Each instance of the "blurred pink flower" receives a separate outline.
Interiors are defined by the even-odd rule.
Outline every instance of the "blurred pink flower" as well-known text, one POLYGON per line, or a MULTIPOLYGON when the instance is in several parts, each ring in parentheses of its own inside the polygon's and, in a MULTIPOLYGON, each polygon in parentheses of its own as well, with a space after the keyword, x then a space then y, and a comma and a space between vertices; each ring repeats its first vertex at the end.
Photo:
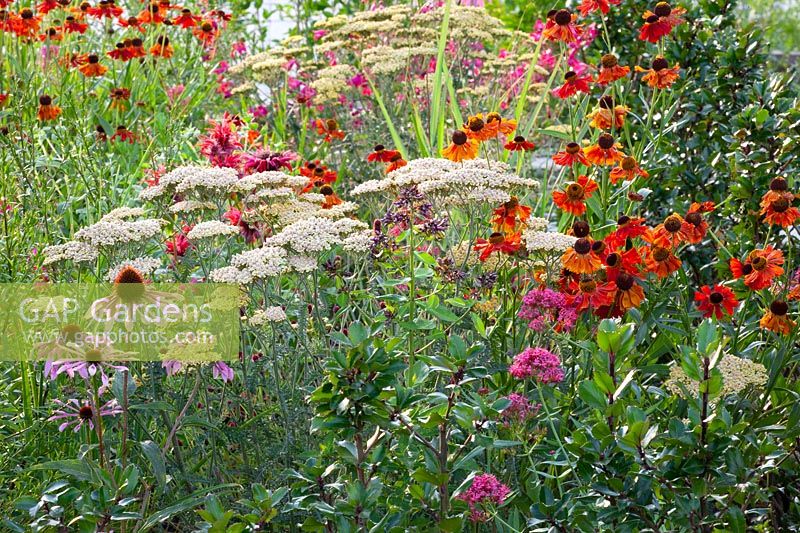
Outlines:
POLYGON ((234 377, 234 373, 233 369, 223 362, 215 362, 212 368, 212 374, 215 379, 220 379, 224 382, 232 381, 234 377))

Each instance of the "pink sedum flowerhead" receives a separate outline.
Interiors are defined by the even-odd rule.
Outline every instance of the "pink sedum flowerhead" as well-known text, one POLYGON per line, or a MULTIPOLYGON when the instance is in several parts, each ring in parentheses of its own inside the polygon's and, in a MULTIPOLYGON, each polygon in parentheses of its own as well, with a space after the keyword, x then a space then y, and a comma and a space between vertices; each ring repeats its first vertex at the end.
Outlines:
POLYGON ((483 507, 490 505, 502 505, 511 490, 491 474, 481 474, 474 477, 472 485, 463 493, 456 498, 467 503, 470 509, 470 519, 474 522, 486 521, 489 517, 483 507))
POLYGON ((509 369, 510 374, 517 379, 524 379, 531 378, 543 384, 551 384, 563 382, 564 374, 560 359, 557 355, 543 348, 527 348, 515 357, 509 369))

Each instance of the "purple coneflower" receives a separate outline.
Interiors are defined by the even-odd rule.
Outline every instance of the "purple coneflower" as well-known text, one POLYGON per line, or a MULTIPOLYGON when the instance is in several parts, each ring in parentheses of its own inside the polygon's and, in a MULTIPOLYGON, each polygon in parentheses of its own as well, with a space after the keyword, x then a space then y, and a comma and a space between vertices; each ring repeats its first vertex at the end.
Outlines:
POLYGON ((232 381, 234 377, 234 373, 233 369, 223 362, 215 362, 212 369, 212 374, 215 379, 220 379, 224 382, 232 381))
POLYGON ((51 380, 55 380, 61 374, 65 374, 71 378, 73 378, 77 375, 88 382, 92 377, 99 374, 101 381, 101 385, 98 391, 101 395, 110 387, 110 379, 106 371, 129 372, 126 366, 104 362, 97 362, 82 360, 60 360, 54 361, 48 360, 45 364, 44 374, 51 380))
POLYGON ((175 360, 168 360, 162 362, 162 366, 165 370, 168 377, 177 374, 181 370, 183 366, 182 362, 175 360))
MULTIPOLYGON (((94 427, 94 418, 95 414, 93 406, 87 402, 82 405, 75 399, 70 399, 66 402, 56 399, 55 402, 60 406, 48 420, 50 421, 67 419, 59 425, 59 431, 62 432, 70 426, 74 426, 73 431, 78 432, 86 422, 92 430, 94 427)), ((99 411, 99 416, 115 416, 123 411, 116 400, 112 399, 104 404, 99 411)))

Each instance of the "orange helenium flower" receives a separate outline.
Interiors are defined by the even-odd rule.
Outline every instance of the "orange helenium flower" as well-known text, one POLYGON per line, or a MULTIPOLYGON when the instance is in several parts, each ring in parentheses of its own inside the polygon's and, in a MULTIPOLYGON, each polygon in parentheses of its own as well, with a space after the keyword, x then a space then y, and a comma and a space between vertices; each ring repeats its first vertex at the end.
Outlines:
POLYGON ((663 278, 680 269, 681 264, 681 260, 674 255, 671 249, 658 246, 653 246, 648 249, 645 262, 648 271, 656 274, 659 278, 663 278))
POLYGON ((480 251, 479 259, 483 261, 487 260, 492 253, 503 253, 509 255, 513 255, 521 247, 521 233, 516 233, 509 235, 505 235, 499 232, 495 232, 490 235, 489 240, 483 239, 477 239, 473 250, 480 251))
POLYGON ((104 66, 99 63, 99 58, 96 54, 92 54, 87 56, 87 61, 84 65, 80 66, 78 70, 84 75, 88 77, 98 77, 103 75, 108 69, 104 66))
POLYGON ((407 161, 403 159, 402 155, 398 152, 392 156, 392 158, 386 166, 385 173, 387 174, 402 167, 408 165, 407 161))
POLYGON ((569 213, 577 216, 586 213, 586 208, 585 201, 592 196, 593 192, 598 189, 597 183, 590 179, 585 175, 580 175, 577 181, 567 185, 563 191, 553 191, 552 195, 555 205, 569 213))
POLYGON ((573 14, 567 9, 561 9, 556 12, 551 19, 549 17, 542 34, 546 39, 568 43, 576 42, 582 31, 581 26, 576 24, 577 16, 573 14))
POLYGON ((555 163, 562 166, 570 166, 576 163, 579 163, 588 167, 590 164, 583 150, 579 144, 575 142, 571 142, 566 145, 564 150, 555 154, 552 158, 555 163))
POLYGON ((702 215, 704 213, 713 211, 715 207, 713 202, 705 202, 701 203, 693 202, 683 222, 683 232, 686 234, 688 243, 696 244, 701 242, 707 233, 709 225, 704 219, 702 215))
POLYGON ((605 96, 600 99, 598 108, 589 114, 587 118, 591 118, 590 126, 599 129, 607 130, 608 129, 621 129, 624 125, 625 117, 630 110, 627 106, 615 105, 613 99, 609 96, 605 96))
POLYGON ((584 278, 578 282, 574 280, 570 282, 570 288, 573 293, 567 295, 567 302, 578 311, 585 311, 589 309, 597 309, 603 307, 610 307, 613 303, 616 286, 611 282, 598 282, 590 278, 584 278))
POLYGON ((517 129, 517 122, 513 119, 503 119, 499 113, 493 112, 487 115, 486 122, 486 127, 494 131, 496 135, 500 134, 506 136, 510 135, 517 129))
POLYGON ((513 233, 518 229, 518 225, 524 227, 531 214, 531 207, 520 204, 517 196, 512 196, 509 200, 493 211, 494 216, 492 220, 492 224, 494 231, 501 232, 507 234, 513 233))
POLYGON ((612 184, 616 184, 621 180, 631 181, 637 177, 641 177, 645 178, 649 177, 649 173, 648 173, 640 167, 635 158, 631 156, 626 156, 619 162, 618 166, 611 170, 609 177, 612 184))
POLYGON ((667 248, 674 248, 687 240, 687 236, 684 230, 684 221, 682 217, 676 213, 674 213, 666 218, 663 223, 656 226, 650 234, 644 236, 645 240, 655 245, 667 248))
POLYGON ((616 287, 615 302, 615 307, 624 312, 628 310, 639 306, 645 297, 643 288, 637 283, 635 277, 625 272, 620 272, 613 281, 616 287))
POLYGON ((595 11, 599 11, 604 14, 608 13, 611 5, 619 5, 621 0, 583 0, 578 8, 581 13, 584 17, 595 11))
POLYGON ((760 214, 765 217, 765 221, 769 224, 780 225, 786 228, 792 226, 800 216, 800 210, 791 204, 797 196, 788 190, 788 183, 784 178, 780 177, 772 180, 770 184, 770 190, 766 192, 763 196, 760 204, 761 208, 760 214))
POLYGON ((463 132, 471 139, 479 141, 486 141, 498 136, 498 130, 499 122, 491 126, 484 121, 483 116, 481 113, 474 116, 470 116, 467 121, 462 127, 463 132))
POLYGON ((622 215, 617 222, 617 229, 604 239, 606 243, 610 248, 615 249, 625 245, 627 240, 642 237, 648 234, 650 230, 644 223, 644 218, 632 218, 626 215, 622 215))
POLYGON ((732 315, 739 303, 732 290, 724 286, 717 284, 712 288, 707 285, 703 286, 700 291, 696 291, 694 298, 698 308, 702 312, 704 317, 708 318, 713 316, 718 319, 723 318, 724 314, 732 315))
POLYGON ((760 319, 759 324, 761 328, 769 330, 782 335, 789 335, 796 325, 795 321, 791 320, 788 315, 789 308, 787 302, 780 300, 774 300, 771 304, 764 316, 760 319))
POLYGON ((617 148, 622 148, 619 144, 615 143, 614 136, 603 132, 598 139, 597 144, 589 146, 585 151, 586 159, 591 163, 597 165, 613 165, 622 160, 626 156, 617 148))
POLYGON ((333 206, 342 204, 343 202, 335 193, 333 189, 330 185, 326 185, 320 188, 320 192, 324 197, 322 205, 322 209, 331 209, 333 206))
POLYGON ((771 246, 768 246, 763 249, 758 249, 751 251, 744 263, 735 258, 731 259, 729 265, 734 278, 743 278, 746 286, 752 290, 760 290, 770 286, 774 278, 783 274, 784 270, 782 267, 784 260, 783 254, 781 250, 775 249, 771 246))
POLYGON ((442 155, 446 158, 454 162, 458 162, 465 160, 473 159, 477 157, 479 149, 479 144, 477 140, 470 138, 464 131, 458 130, 453 133, 451 144, 442 150, 442 155))
POLYGON ((367 162, 380 162, 387 163, 391 161, 396 154, 399 154, 399 152, 392 150, 388 150, 381 144, 379 144, 374 147, 374 151, 367 156, 367 162))
POLYGON ((589 84, 593 81, 591 75, 580 77, 574 71, 570 71, 565 74, 564 79, 565 80, 562 86, 552 91, 553 95, 559 98, 564 99, 574 95, 578 92, 589 93, 591 92, 591 88, 589 84))
POLYGON ((174 52, 172 47, 170 44, 169 38, 163 35, 157 36, 156 43, 148 50, 152 56, 161 57, 167 59, 171 58, 174 52))
POLYGON ((534 149, 535 147, 534 143, 526 140, 525 137, 518 135, 504 145, 504 149, 511 151, 529 151, 534 149))
POLYGON ((597 77, 596 81, 599 85, 603 86, 623 78, 627 76, 630 72, 630 67, 626 66, 620 66, 618 63, 618 58, 612 54, 604 54, 601 59, 601 64, 600 71, 597 77))
POLYGON ((592 242, 586 238, 580 238, 561 257, 562 266, 571 272, 579 274, 590 274, 600 269, 602 265, 602 261, 593 250, 592 242))
POLYGON ((678 79, 679 75, 680 65, 678 64, 670 68, 667 61, 663 57, 659 56, 652 62, 652 69, 645 69, 638 66, 634 67, 637 72, 644 72, 645 74, 642 79, 650 88, 664 89, 668 88, 678 79))
POLYGON ((319 135, 324 135, 324 142, 331 142, 334 138, 340 140, 345 137, 345 133, 341 130, 339 128, 338 122, 334 119, 328 119, 323 121, 322 119, 316 119, 315 124, 316 130, 319 135))
POLYGON ((39 107, 37 113, 37 118, 41 121, 48 121, 56 119, 57 117, 61 115, 62 111, 60 107, 52 103, 52 98, 48 95, 43 95, 39 97, 39 107))

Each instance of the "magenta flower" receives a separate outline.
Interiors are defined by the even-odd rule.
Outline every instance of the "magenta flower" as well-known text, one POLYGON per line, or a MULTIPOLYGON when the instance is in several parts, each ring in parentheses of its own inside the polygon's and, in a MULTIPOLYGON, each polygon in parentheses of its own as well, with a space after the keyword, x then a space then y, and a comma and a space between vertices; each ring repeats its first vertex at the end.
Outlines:
POLYGON ((215 379, 220 379, 224 382, 232 381, 234 377, 234 373, 233 369, 229 367, 226 363, 222 362, 215 362, 212 368, 212 374, 215 379))
POLYGON ((213 74, 222 74, 226 73, 229 69, 229 64, 228 62, 224 60, 219 63, 217 67, 212 70, 213 74))
POLYGON ((266 106, 262 105, 258 105, 249 108, 249 112, 254 119, 265 117, 268 115, 268 110, 266 106))
MULTIPOLYGON (((73 431, 78 432, 86 422, 92 430, 94 427, 94 408, 88 402, 82 405, 75 399, 70 399, 66 402, 56 399, 54 402, 60 406, 47 421, 64 420, 58 427, 59 432, 62 432, 70 426, 74 426, 73 431)), ((112 399, 104 404, 99 411, 99 416, 115 416, 123 411, 116 400, 112 399)))
POLYGON ((222 167, 237 167, 239 162, 239 157, 236 152, 242 148, 242 144, 236 129, 236 124, 231 116, 226 113, 221 120, 210 120, 205 135, 200 136, 199 141, 199 146, 200 152, 213 166, 222 167))
POLYGON ((232 45, 230 54, 231 58, 237 57, 245 55, 247 51, 247 47, 245 41, 235 41, 232 45))
POLYGON ((489 517, 484 508, 486 505, 502 505, 511 490, 491 474, 481 474, 474 477, 472 485, 463 493, 456 498, 468 503, 470 510, 470 519, 474 522, 485 521, 489 517))
POLYGON ((510 374, 517 379, 521 379, 532 378, 543 384, 560 383, 564 379, 564 374, 559 357, 555 354, 543 348, 527 348, 515 357, 509 369, 510 374))
POLYGON ((254 243, 260 238, 260 232, 257 227, 251 226, 243 219, 241 211, 234 207, 231 207, 227 212, 223 214, 223 218, 227 219, 231 225, 239 226, 240 230, 240 234, 244 237, 247 243, 254 243))
POLYGON ((292 170, 291 162, 298 159, 298 155, 292 151, 273 152, 266 148, 261 148, 252 152, 243 154, 242 157, 244 174, 250 174, 258 172, 273 171, 277 171, 281 169, 292 170))

